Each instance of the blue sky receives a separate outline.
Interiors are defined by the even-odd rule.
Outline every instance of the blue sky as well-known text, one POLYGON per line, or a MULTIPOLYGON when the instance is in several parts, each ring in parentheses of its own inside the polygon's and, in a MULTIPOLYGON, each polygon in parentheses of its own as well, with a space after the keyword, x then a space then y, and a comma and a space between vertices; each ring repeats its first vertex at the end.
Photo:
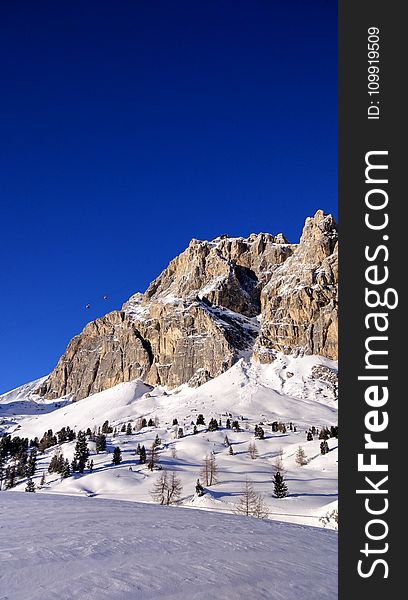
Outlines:
POLYGON ((120 306, 133 292, 144 291, 150 282, 193 238, 209 239, 225 233, 245 236, 255 231, 282 232, 292 241, 298 241, 305 218, 320 208, 337 215, 337 3, 333 1, 197 1, 123 0, 119 2, 3 2, 0 8, 0 41, 2 61, 0 172, 1 221, 0 328, 0 393, 50 372, 72 336, 78 333, 88 321, 120 306))

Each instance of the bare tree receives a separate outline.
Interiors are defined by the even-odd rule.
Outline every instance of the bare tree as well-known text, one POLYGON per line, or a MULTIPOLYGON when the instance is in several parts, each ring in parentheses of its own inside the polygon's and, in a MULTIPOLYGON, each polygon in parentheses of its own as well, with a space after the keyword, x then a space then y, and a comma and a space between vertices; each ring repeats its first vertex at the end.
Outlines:
POLYGON ((157 502, 162 505, 166 503, 167 492, 168 484, 168 478, 167 471, 163 470, 160 474, 153 486, 151 493, 152 498, 157 502))
POLYGON ((236 514, 251 516, 258 518, 267 518, 269 514, 268 510, 261 495, 256 493, 253 487, 252 482, 247 476, 245 481, 238 504, 235 510, 236 514))
POLYGON ((175 446, 173 445, 171 449, 171 456, 173 459, 177 459, 177 451, 175 446))
POLYGON ((282 473, 286 471, 285 470, 283 462, 283 450, 284 449, 280 448, 273 463, 273 465, 275 469, 275 471, 278 471, 282 473))
POLYGON ((250 442, 248 448, 249 456, 250 454, 251 459, 255 459, 259 457, 259 455, 255 442, 250 442))
POLYGON ((153 486, 151 493, 152 498, 161 505, 170 505, 176 503, 180 497, 182 492, 182 486, 180 478, 176 474, 175 472, 171 472, 170 475, 164 469, 160 474, 153 486))
POLYGON ((300 446, 299 446, 295 456, 295 460, 296 462, 299 466, 303 466, 307 464, 308 462, 306 455, 302 447, 300 446))
POLYGON ((218 469, 216 464, 215 455, 208 456, 208 454, 204 459, 201 472, 201 476, 204 481, 206 486, 208 487, 217 483, 218 479, 217 474, 218 476, 218 469))
POLYGON ((170 476, 168 480, 166 499, 166 504, 168 505, 176 503, 179 499, 181 495, 182 491, 182 484, 180 479, 175 472, 171 472, 170 476))
POLYGON ((142 425, 143 421, 142 417, 139 417, 136 422, 135 427, 135 429, 136 431, 140 431, 142 429, 142 425))

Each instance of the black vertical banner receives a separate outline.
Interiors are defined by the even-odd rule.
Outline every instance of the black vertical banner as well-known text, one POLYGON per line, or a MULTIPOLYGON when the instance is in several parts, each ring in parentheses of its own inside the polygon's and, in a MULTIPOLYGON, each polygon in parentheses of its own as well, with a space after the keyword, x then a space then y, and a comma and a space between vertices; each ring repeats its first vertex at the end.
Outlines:
POLYGON ((384 594, 395 592, 397 597, 405 595, 402 577, 407 510, 403 503, 407 468, 404 464, 402 447, 407 426, 402 413, 408 400, 403 384, 405 356, 405 297, 401 286, 407 277, 405 207, 407 195, 402 186, 402 179, 405 174, 403 141, 406 137, 406 73, 404 45, 407 39, 406 24, 403 15, 404 3, 395 1, 339 0, 339 194, 340 254, 340 351, 339 362, 340 384, 340 448, 339 596, 341 600, 388 598, 384 594))

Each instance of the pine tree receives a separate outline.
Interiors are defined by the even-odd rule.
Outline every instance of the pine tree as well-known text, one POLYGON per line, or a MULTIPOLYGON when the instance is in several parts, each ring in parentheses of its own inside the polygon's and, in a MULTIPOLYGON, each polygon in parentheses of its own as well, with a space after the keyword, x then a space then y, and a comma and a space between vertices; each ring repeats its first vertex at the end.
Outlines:
POLYGON ((313 435, 311 431, 308 431, 307 436, 307 441, 313 441, 313 435))
POLYGON ((35 491, 35 484, 33 480, 32 480, 30 476, 27 480, 25 491, 25 492, 29 492, 34 493, 35 491))
POLYGON ((5 475, 5 488, 7 489, 11 489, 16 486, 17 472, 16 467, 13 465, 8 467, 7 467, 5 475))
POLYGON ((156 437, 153 443, 154 443, 155 446, 158 447, 161 445, 161 440, 158 434, 156 434, 156 437))
POLYGON ((35 474, 37 459, 37 448, 33 447, 27 462, 27 469, 26 471, 28 476, 31 477, 35 474))
POLYGON ((255 437, 258 439, 264 439, 265 435, 264 429, 260 426, 256 425, 255 428, 255 437))
POLYGON ((174 418, 172 422, 173 427, 174 426, 178 425, 178 419, 176 418, 174 418))
POLYGON ((84 472, 89 455, 89 451, 88 447, 85 433, 79 430, 77 437, 77 441, 75 447, 74 458, 72 464, 72 470, 80 473, 84 472))
POLYGON ((200 413, 197 417, 196 424, 197 425, 205 425, 205 422, 203 414, 200 413))
POLYGON ((123 424, 120 431, 123 433, 127 432, 126 431, 126 426, 127 425, 123 424))
POLYGON ((196 486, 195 485, 196 494, 200 497, 204 495, 205 494, 203 486, 201 484, 199 479, 197 479, 196 486))
POLYGON ((229 447, 229 453, 230 455, 234 455, 234 453, 232 445, 232 443, 229 447))
POLYGON ((193 427, 193 434, 196 435, 198 433, 197 428, 197 427, 195 424, 193 427))
POLYGON ((302 447, 300 446, 299 446, 295 456, 295 461, 299 466, 303 466, 307 464, 308 461, 305 453, 302 447))
POLYGON ((58 448, 55 452, 49 464, 48 471, 50 473, 61 473, 63 469, 64 465, 64 458, 60 449, 58 448))
POLYGON ((115 447, 113 452, 112 463, 114 465, 119 465, 122 461, 122 459, 120 447, 115 447))
POLYGON ((43 487, 45 485, 46 481, 45 471, 43 471, 42 476, 40 482, 40 487, 43 487))
POLYGON ((184 431, 182 427, 179 427, 177 433, 177 438, 181 439, 182 438, 184 437, 184 431))
POLYGON ((65 459, 63 467, 61 471, 61 477, 62 479, 67 478, 71 475, 71 470, 70 465, 68 459, 65 459))
POLYGON ((230 445, 230 443, 227 434, 224 439, 224 445, 225 447, 229 447, 230 445))
POLYGON ((287 496, 288 494, 288 489, 283 476, 281 472, 280 471, 276 471, 273 478, 274 488, 274 496, 277 498, 283 498, 287 496))
POLYGON ((0 492, 2 489, 5 472, 5 460, 1 452, 0 453, 0 492))
POLYGON ((95 449, 97 454, 106 450, 106 435, 101 433, 98 433, 96 437, 95 443, 96 443, 95 449))
POLYGON ((231 423, 230 418, 227 418, 226 423, 226 429, 230 429, 231 427, 231 423))
POLYGON ((139 459, 140 464, 145 464, 146 462, 146 450, 144 445, 140 448, 139 459))
POLYGON ((128 422, 126 430, 126 434, 129 436, 130 435, 132 435, 132 426, 130 422, 128 422))

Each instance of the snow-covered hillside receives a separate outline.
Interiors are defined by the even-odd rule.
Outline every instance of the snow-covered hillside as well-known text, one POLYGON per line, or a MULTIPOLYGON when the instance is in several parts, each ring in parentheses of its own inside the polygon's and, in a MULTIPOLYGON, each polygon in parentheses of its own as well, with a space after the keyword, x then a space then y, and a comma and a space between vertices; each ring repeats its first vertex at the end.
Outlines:
POLYGON ((337 535, 332 531, 221 514, 152 505, 86 498, 59 497, 42 494, 20 494, 11 492, 0 494, 1 525, 0 530, 0 598, 12 600, 42 600, 46 598, 99 600, 105 598, 112 600, 202 600, 210 598, 226 600, 242 600, 246 598, 272 600, 335 600, 337 596, 337 535))
MULTIPOLYGON (((139 444, 149 448, 158 434, 160 439, 159 456, 161 468, 177 472, 183 486, 180 504, 188 507, 223 512, 234 512, 246 476, 250 477, 257 492, 263 495, 272 519, 321 526, 320 518, 336 507, 337 498, 337 438, 328 439, 330 452, 322 457, 318 436, 312 441, 305 441, 308 428, 334 425, 337 421, 337 406, 332 385, 324 378, 315 377, 316 367, 335 372, 336 364, 328 360, 315 356, 294 357, 279 355, 274 363, 265 365, 243 359, 219 377, 197 388, 183 386, 170 392, 162 388, 152 388, 138 381, 124 383, 75 403, 60 401, 46 403, 34 397, 29 386, 25 405, 23 392, 18 394, 19 413, 10 410, 10 402, 15 407, 16 394, 0 397, 0 428, 12 435, 33 438, 51 429, 56 432, 66 425, 76 430, 97 429, 107 419, 118 432, 108 436, 107 451, 96 454, 94 442, 89 443, 94 463, 93 471, 63 479, 47 471, 55 446, 39 456, 34 482, 38 485, 42 476, 46 473, 46 483, 39 493, 77 494, 145 502, 152 502, 151 489, 159 474, 140 464, 136 449, 139 444), (195 487, 204 456, 214 453, 218 468, 218 483, 210 487, 203 497, 195 497, 195 487), (278 499, 273 496, 272 478, 277 458, 281 454, 289 497, 278 499), (129 422, 134 426, 139 416, 158 421, 157 427, 146 427, 129 435, 119 430, 129 422), (210 433, 205 426, 197 426, 197 434, 193 435, 193 425, 202 412, 207 426, 210 418, 221 419, 221 428, 210 433), (294 459, 299 446, 303 446, 309 463, 300 468, 294 459), (111 452, 115 446, 121 447, 123 463, 113 468, 111 452), (239 421, 241 431, 226 429, 228 415, 239 421), (272 421, 283 421, 287 426, 286 432, 272 432, 272 421), (255 440, 254 429, 256 424, 261 424, 265 431, 265 439, 255 440), (248 453, 249 444, 255 441, 258 457, 253 460, 248 453), (183 427, 184 437, 178 439, 175 434, 179 427, 183 427), (226 435, 233 450, 233 455, 225 443, 226 435), (173 419, 178 419, 178 426, 173 426, 173 419)), ((72 460, 75 442, 68 442, 60 445, 65 458, 72 460)), ((23 479, 15 489, 23 491, 27 482, 23 479)))

